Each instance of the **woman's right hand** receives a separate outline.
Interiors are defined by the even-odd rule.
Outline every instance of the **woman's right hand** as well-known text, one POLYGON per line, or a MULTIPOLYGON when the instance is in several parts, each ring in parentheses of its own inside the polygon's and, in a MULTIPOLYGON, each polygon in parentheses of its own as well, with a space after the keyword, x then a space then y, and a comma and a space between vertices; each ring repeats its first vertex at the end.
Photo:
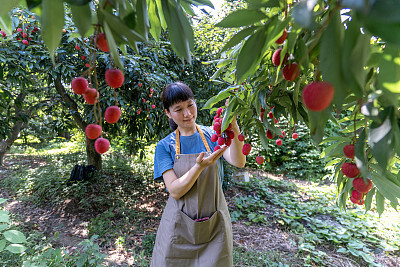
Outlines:
POLYGON ((214 152, 210 155, 207 157, 205 157, 205 152, 201 152, 200 154, 196 159, 196 164, 197 164, 203 169, 215 163, 223 154, 228 147, 229 146, 223 146, 223 147, 214 152))

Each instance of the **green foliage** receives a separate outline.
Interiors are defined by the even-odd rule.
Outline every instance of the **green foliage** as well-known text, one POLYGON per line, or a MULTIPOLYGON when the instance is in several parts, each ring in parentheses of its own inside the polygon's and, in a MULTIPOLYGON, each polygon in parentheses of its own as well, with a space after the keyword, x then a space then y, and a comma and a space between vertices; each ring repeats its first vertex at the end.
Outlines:
POLYGON ((291 183, 266 179, 257 179, 253 178, 250 182, 239 185, 253 194, 235 199, 236 208, 232 213, 232 220, 245 219, 248 224, 255 223, 275 223, 300 235, 298 246, 303 258, 306 263, 313 263, 326 264, 330 259, 318 247, 327 244, 334 246, 337 252, 351 255, 371 264, 375 264, 371 247, 377 247, 387 251, 398 251, 400 247, 399 238, 394 236, 383 238, 375 217, 365 214, 359 209, 351 210, 344 212, 337 207, 331 205, 334 199, 334 195, 330 188, 323 189, 320 184, 318 191, 314 188, 296 188, 291 183), (304 202, 305 194, 309 194, 308 199, 304 202), (299 201, 300 197, 304 201, 299 201))
POLYGON ((278 253, 273 253, 266 251, 256 251, 248 250, 243 247, 235 247, 233 251, 233 256, 234 266, 240 267, 243 266, 255 266, 278 267, 287 267, 291 265, 286 264, 291 259, 284 258, 278 253))
MULTIPOLYGON (((8 252, 15 254, 19 254, 23 253, 26 249, 25 242, 26 244, 26 237, 22 232, 18 230, 12 229, 10 219, 10 215, 8 211, 3 210, 3 208, 0 208, 0 233, 2 237, 0 239, 0 255, 8 252)), ((6 199, 0 198, 0 204, 1 204, 7 201, 6 199)))

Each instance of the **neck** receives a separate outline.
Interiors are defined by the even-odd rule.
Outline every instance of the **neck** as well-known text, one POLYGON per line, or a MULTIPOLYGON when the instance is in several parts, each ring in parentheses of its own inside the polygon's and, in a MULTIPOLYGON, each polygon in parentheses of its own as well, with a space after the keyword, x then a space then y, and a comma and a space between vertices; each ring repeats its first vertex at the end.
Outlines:
POLYGON ((195 126, 188 128, 183 128, 178 126, 178 128, 180 135, 185 136, 189 136, 195 134, 197 130, 196 125, 195 126))

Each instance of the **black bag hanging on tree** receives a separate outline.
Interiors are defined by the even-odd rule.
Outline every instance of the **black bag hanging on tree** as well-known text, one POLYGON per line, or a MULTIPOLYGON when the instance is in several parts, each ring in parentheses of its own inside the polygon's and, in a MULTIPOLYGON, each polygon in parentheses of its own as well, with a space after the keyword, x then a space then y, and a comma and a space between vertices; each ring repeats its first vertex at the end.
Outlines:
POLYGON ((87 181, 93 177, 93 174, 96 169, 95 166, 91 165, 88 165, 88 166, 76 164, 71 172, 70 176, 67 182, 68 185, 75 183, 79 181, 87 181))

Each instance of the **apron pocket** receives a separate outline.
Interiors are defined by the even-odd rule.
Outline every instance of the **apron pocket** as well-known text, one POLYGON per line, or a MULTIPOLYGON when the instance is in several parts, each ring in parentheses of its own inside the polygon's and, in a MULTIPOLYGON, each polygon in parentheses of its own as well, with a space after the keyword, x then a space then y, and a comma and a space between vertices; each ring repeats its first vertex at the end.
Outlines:
POLYGON ((178 244, 190 244, 197 245, 213 241, 218 242, 222 242, 224 233, 222 231, 223 229, 222 224, 223 220, 222 215, 218 210, 213 213, 209 220, 204 221, 200 222, 196 222, 179 209, 176 217, 178 217, 175 222, 174 234, 173 243, 178 244))

